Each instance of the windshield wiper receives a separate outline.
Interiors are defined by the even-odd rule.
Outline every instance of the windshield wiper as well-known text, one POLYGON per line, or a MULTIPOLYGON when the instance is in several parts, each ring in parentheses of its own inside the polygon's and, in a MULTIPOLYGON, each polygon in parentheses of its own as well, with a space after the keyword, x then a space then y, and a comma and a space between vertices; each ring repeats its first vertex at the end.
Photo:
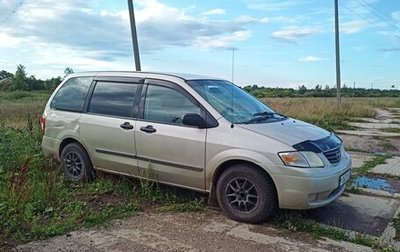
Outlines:
POLYGON ((252 115, 255 116, 263 116, 266 115, 264 116, 271 115, 277 114, 275 112, 265 111, 261 112, 259 112, 252 115))
POLYGON ((273 118, 274 115, 278 115, 282 117, 286 118, 288 117, 284 115, 279 113, 267 111, 262 111, 264 112, 259 112, 252 115, 255 117, 243 123, 247 124, 251 124, 250 123, 262 121, 268 118, 273 118))
POLYGON ((260 112, 253 114, 253 116, 257 116, 272 115, 277 115, 281 116, 285 118, 287 118, 287 116, 277 112, 263 111, 264 112, 260 112))

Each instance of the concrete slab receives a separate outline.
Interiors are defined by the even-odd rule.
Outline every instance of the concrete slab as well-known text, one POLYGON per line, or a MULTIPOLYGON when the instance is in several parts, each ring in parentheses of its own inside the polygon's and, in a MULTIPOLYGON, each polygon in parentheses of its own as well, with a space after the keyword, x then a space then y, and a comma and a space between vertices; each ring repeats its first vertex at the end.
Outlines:
POLYGON ((349 125, 359 128, 366 129, 378 129, 395 128, 400 128, 400 124, 386 123, 364 123, 354 122, 350 122, 349 125))
POLYGON ((380 236, 388 225, 396 212, 400 205, 400 201, 398 199, 388 198, 383 198, 363 195, 349 194, 346 196, 342 196, 336 201, 324 207, 306 211, 304 217, 331 226, 375 236, 380 236))
POLYGON ((211 251, 259 251, 300 252, 304 251, 321 252, 338 251, 342 252, 365 251, 373 251, 372 249, 364 246, 343 242, 333 241, 329 239, 319 240, 312 239, 311 235, 305 233, 273 228, 270 224, 260 225, 245 224, 230 220, 219 211, 206 211, 202 213, 154 213, 146 214, 142 213, 135 217, 112 221, 106 226, 72 232, 66 235, 54 237, 47 240, 31 242, 17 247, 11 251, 34 252, 38 251, 49 252, 57 251, 74 252, 88 251, 93 252, 116 251, 124 252, 129 251, 157 252, 162 251, 190 251, 194 252, 211 251))
POLYGON ((361 150, 366 151, 370 153, 377 154, 386 154, 396 156, 400 156, 400 137, 387 137, 365 136, 349 135, 343 134, 339 134, 339 137, 343 140, 345 147, 349 150, 361 150))
POLYGON ((386 160, 386 164, 382 164, 378 165, 370 171, 373 173, 380 174, 386 174, 394 176, 400 176, 400 157, 393 157, 391 158, 386 160))
POLYGON ((369 153, 353 152, 348 152, 351 157, 352 161, 353 168, 357 168, 361 167, 364 163, 365 162, 373 159, 374 155, 369 153))
POLYGON ((367 118, 354 118, 355 121, 361 121, 369 123, 389 123, 396 124, 400 123, 400 119, 394 118, 383 119, 367 118))
MULTIPOLYGON (((385 109, 379 109, 377 108, 375 109, 376 113, 376 119, 387 119, 394 118, 397 116, 394 113, 389 111, 385 109)), ((393 109, 392 107, 391 109, 393 109)))
POLYGON ((366 136, 385 137, 400 137, 400 133, 387 132, 383 132, 376 129, 371 129, 367 130, 335 130, 336 133, 351 135, 362 136, 366 136))

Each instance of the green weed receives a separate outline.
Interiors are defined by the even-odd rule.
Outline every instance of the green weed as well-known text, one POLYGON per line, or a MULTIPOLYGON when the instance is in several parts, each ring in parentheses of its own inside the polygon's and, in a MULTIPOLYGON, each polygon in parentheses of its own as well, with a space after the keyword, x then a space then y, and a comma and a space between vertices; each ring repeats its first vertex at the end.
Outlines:
POLYGON ((346 148, 345 146, 346 151, 351 152, 357 152, 366 153, 370 153, 370 151, 363 149, 362 149, 351 147, 346 146, 346 148))
POLYGON ((385 164, 387 159, 391 157, 387 155, 377 155, 371 160, 369 160, 365 162, 364 163, 361 167, 353 169, 353 173, 355 173, 358 175, 362 175, 367 173, 372 169, 378 165, 383 164, 385 164))
POLYGON ((396 232, 396 237, 398 238, 400 235, 400 218, 398 217, 394 218, 392 220, 393 227, 395 228, 396 232))
MULTIPOLYGON (((0 126, 0 231, 0 248, 37 239, 42 239, 67 232, 83 226, 88 227, 103 223, 112 219, 131 215, 139 210, 142 205, 157 204, 161 211, 181 212, 194 211, 200 211, 204 206, 204 199, 185 193, 180 196, 176 191, 170 192, 166 188, 164 192, 156 181, 143 179, 137 180, 126 177, 103 174, 98 174, 97 179, 89 183, 72 183, 66 180, 59 168, 58 162, 50 158, 45 158, 41 153, 41 134, 38 125, 28 120, 24 128, 16 129, 0 126)), ((144 171, 145 178, 156 179, 150 167, 144 171)))
POLYGON ((87 184, 74 184, 66 181, 56 161, 43 157, 41 153, 41 134, 38 126, 32 124, 32 128, 20 130, 11 129, 0 126, 0 231, 0 248, 6 246, 35 239, 40 239, 55 235, 61 234, 65 232, 90 223, 101 223, 113 218, 127 215, 139 209, 138 199, 133 191, 128 189, 131 185, 123 179, 103 178, 87 184))
POLYGON ((400 128, 396 128, 391 127, 387 128, 382 129, 382 131, 394 133, 400 133, 400 128))
POLYGON ((160 212, 197 212, 202 211, 204 210, 205 202, 205 198, 195 198, 192 200, 190 200, 186 202, 179 203, 175 203, 173 202, 160 207, 157 210, 160 212))

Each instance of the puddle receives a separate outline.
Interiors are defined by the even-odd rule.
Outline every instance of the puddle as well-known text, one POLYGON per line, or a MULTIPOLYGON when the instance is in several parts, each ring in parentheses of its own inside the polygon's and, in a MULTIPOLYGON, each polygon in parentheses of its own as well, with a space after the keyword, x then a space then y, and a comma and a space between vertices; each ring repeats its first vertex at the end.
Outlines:
POLYGON ((398 190, 392 186, 390 182, 386 179, 378 178, 363 176, 359 176, 354 180, 353 185, 359 187, 373 189, 378 190, 382 190, 387 192, 394 193, 398 192, 398 190))

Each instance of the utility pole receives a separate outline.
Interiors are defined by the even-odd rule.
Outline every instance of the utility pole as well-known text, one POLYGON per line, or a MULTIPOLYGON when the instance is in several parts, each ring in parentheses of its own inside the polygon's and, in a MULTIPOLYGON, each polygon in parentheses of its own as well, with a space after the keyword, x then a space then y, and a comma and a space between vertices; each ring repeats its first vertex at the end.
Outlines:
POLYGON ((341 103, 341 85, 340 66, 340 55, 339 36, 339 20, 338 5, 338 1, 340 0, 334 0, 335 18, 335 39, 336 59, 336 77, 337 97, 337 104, 340 105, 341 103))
POLYGON ((133 0, 128 0, 128 6, 130 19, 130 23, 132 40, 134 57, 135 63, 136 71, 141 71, 140 57, 139 53, 139 49, 137 35, 135 19, 134 15, 133 0))

